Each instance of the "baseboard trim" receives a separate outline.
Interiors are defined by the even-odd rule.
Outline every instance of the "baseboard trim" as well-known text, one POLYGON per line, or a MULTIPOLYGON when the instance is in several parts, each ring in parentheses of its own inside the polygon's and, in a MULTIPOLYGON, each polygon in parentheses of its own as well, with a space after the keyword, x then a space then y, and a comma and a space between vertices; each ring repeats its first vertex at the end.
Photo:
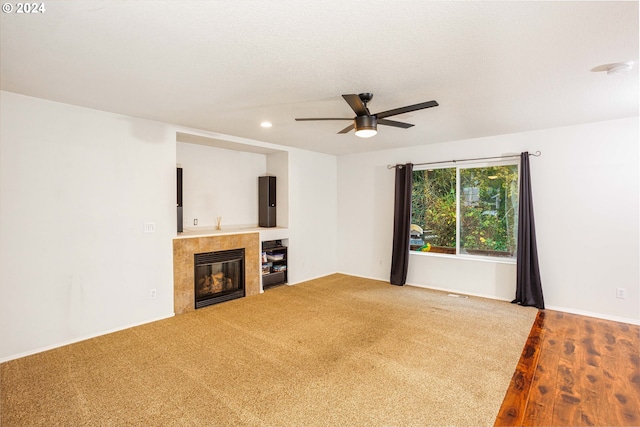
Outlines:
POLYGON ((458 290, 429 286, 415 284, 411 284, 407 283, 406 285, 409 286, 427 289, 445 292, 471 296, 475 297, 488 299, 502 301, 510 302, 512 300, 508 298, 504 298, 496 296, 477 293, 470 293, 466 291, 463 292, 458 290))
POLYGON ((389 283, 389 278, 382 278, 370 276, 361 275, 350 273, 348 273, 339 271, 334 274, 341 274, 343 275, 356 277, 373 280, 386 282, 389 283))
POLYGON ((316 276, 310 278, 306 278, 303 280, 298 281, 294 282, 288 282, 284 284, 288 286, 293 286, 310 281, 322 278, 329 276, 333 274, 343 274, 338 272, 337 272, 335 273, 329 273, 316 276))
POLYGON ((636 325, 640 325, 640 319, 635 319, 616 316, 609 315, 605 314, 586 311, 569 308, 558 306, 553 306, 545 305, 546 309, 574 314, 606 320, 636 325))
POLYGON ((125 326, 109 330, 94 334, 84 336, 74 339, 38 348, 14 355, 9 356, 4 358, 0 358, 0 363, 4 363, 13 360, 29 356, 57 348, 76 343, 101 336, 135 327, 169 318, 174 317, 176 313, 171 313, 171 314, 125 326))

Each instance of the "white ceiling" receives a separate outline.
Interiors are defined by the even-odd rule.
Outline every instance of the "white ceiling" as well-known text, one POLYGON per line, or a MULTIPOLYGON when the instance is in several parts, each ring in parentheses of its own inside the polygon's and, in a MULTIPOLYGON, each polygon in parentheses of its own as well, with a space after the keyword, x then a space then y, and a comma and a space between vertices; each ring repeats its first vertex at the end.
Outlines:
POLYGON ((480 137, 627 117, 638 116, 638 68, 619 74, 590 71, 600 65, 622 61, 639 61, 638 2, 518 2, 302 0, 136 1, 106 0, 46 1, 43 14, 1 13, 1 89, 50 100, 236 136, 334 154, 343 154, 480 137), (373 113, 435 99, 441 106, 390 118, 415 124, 410 130, 380 126, 378 135, 368 140, 337 132, 349 124, 343 121, 295 122, 294 117, 350 117, 354 115, 340 94, 374 92, 369 108, 373 113), (264 119, 274 123, 270 130, 258 126, 264 119))

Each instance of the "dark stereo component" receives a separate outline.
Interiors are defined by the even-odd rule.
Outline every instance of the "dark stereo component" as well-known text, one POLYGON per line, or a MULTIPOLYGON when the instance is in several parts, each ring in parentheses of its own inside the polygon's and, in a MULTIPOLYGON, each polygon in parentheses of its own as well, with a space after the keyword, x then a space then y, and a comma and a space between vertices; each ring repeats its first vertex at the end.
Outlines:
POLYGON ((259 178, 259 227, 276 227, 276 176, 263 176, 259 178))
POLYGON ((182 175, 183 169, 181 168, 177 168, 177 232, 183 232, 183 189, 182 191, 183 184, 182 180, 183 174, 182 175))
POLYGON ((183 183, 182 184, 183 179, 183 169, 181 168, 177 168, 177 206, 182 207, 183 205, 183 191, 182 189, 183 183))

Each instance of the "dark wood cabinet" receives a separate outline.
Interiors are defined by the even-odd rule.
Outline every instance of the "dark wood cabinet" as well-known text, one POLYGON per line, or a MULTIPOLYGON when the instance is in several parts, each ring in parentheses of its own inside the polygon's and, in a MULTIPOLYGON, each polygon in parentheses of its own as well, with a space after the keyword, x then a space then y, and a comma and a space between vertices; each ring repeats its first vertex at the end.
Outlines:
POLYGON ((282 245, 281 241, 267 241, 262 243, 262 279, 263 289, 265 290, 269 288, 287 283, 287 247, 282 245))

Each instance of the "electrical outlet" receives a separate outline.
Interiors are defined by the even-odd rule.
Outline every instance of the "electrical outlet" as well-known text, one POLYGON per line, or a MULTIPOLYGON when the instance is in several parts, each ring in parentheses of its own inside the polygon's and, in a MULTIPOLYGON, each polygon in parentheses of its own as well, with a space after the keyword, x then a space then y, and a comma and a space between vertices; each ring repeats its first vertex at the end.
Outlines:
POLYGON ((155 289, 151 289, 149 294, 149 298, 151 299, 155 299, 157 295, 157 290, 155 289))
POLYGON ((147 233, 151 233, 155 232, 155 223, 151 222, 146 222, 148 223, 144 223, 144 232, 147 233))
POLYGON ((626 288, 617 288, 616 291, 616 297, 620 299, 626 299, 627 297, 627 295, 626 288))
POLYGON ((198 225, 198 219, 194 219, 193 221, 193 225, 196 226, 198 225))

